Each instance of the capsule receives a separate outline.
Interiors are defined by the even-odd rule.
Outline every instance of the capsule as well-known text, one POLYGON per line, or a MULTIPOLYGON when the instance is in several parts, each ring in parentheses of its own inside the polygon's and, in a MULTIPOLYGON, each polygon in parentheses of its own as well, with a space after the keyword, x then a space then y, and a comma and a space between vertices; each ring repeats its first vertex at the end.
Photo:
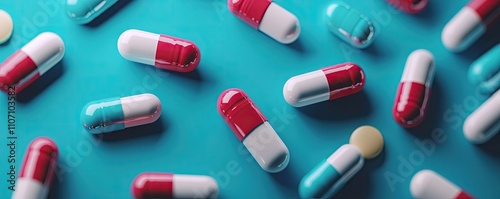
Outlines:
POLYGON ((82 110, 80 119, 83 126, 89 133, 96 134, 107 133, 120 130, 131 127, 153 123, 160 117, 162 108, 160 101, 154 94, 141 94, 132 96, 120 98, 119 97, 93 101, 87 104, 82 110))
POLYGON ((244 91, 233 88, 225 91, 219 96, 217 105, 218 111, 236 136, 250 152, 261 168, 268 172, 273 173, 279 172, 286 168, 289 162, 289 153, 288 149, 262 113, 244 91))
POLYGON ((413 13, 418 13, 422 11, 427 5, 428 4, 428 0, 385 0, 394 6, 405 12, 415 14, 413 13))
POLYGON ((374 40, 375 29, 373 24, 370 19, 356 10, 351 8, 348 4, 338 1, 328 6, 326 11, 327 21, 327 25, 330 31, 339 38, 345 42, 357 48, 365 48, 372 44, 374 40))
POLYGON ((327 159, 323 161, 305 176, 302 179, 299 186, 299 194, 300 198, 330 198, 348 182, 364 165, 364 159, 362 154, 356 146, 348 144, 344 144, 327 159))
POLYGON ((28 43, 5 60, 0 66, 0 86, 2 91, 7 93, 9 86, 15 88, 17 93, 21 92, 22 90, 48 71, 62 59, 65 53, 65 49, 63 41, 57 34, 49 32, 44 32, 37 36, 28 43))
POLYGON ((500 44, 498 44, 474 62, 472 64, 468 72, 468 78, 471 83, 479 86, 480 92, 485 93, 492 93, 500 88, 500 44))
POLYGON ((104 12, 115 4, 119 0, 66 0, 65 8, 68 16, 74 21, 80 24, 86 24, 92 21, 104 12))
POLYGON ((472 143, 477 144, 481 144, 486 142, 489 140, 500 131, 500 90, 495 92, 492 96, 476 109, 472 114, 467 117, 464 123, 463 127, 463 131, 466 138, 472 143))
POLYGON ((217 198, 219 190, 217 183, 212 177, 196 175, 182 175, 167 173, 142 173, 134 179, 132 186, 132 194, 135 199, 151 199, 192 198, 217 198))
POLYGON ((281 43, 286 44, 292 43, 299 37, 301 30, 299 21, 296 16, 277 4, 269 0, 228 0, 228 9, 236 16, 254 28, 262 32, 281 43))
POLYGON ((472 0, 453 17, 445 26, 442 33, 442 41, 444 45, 449 51, 456 52, 460 52, 466 49, 479 38, 489 29, 493 27, 494 21, 500 19, 500 0, 472 0))
POLYGON ((41 137, 35 139, 30 143, 21 166, 19 178, 17 180, 15 190, 12 195, 12 199, 44 199, 48 197, 49 189, 56 167, 56 163, 58 156, 58 149, 55 143, 51 140, 45 137, 41 137))
POLYGON ((410 183, 410 191, 413 198, 420 199, 473 199, 473 197, 454 184, 438 174, 433 171, 429 170, 422 170, 414 175, 410 183))
POLYGON ((124 32, 120 35, 118 42, 118 48, 119 52, 125 59, 136 62, 149 65, 168 70, 180 72, 189 72, 195 69, 201 61, 201 54, 199 48, 193 42, 175 37, 131 29, 124 32))
POLYGON ((291 105, 295 107, 300 107, 309 105, 324 101, 331 100, 354 94, 360 91, 365 86, 365 73, 359 66, 353 63, 343 63, 300 75, 291 78, 284 84, 283 94, 286 101, 291 105))
POLYGON ((409 55, 397 92, 393 109, 393 116, 397 123, 404 127, 409 128, 417 126, 424 120, 426 108, 430 95, 430 89, 431 89, 434 76, 434 70, 435 64, 433 55, 428 51, 420 49, 413 52, 409 55))

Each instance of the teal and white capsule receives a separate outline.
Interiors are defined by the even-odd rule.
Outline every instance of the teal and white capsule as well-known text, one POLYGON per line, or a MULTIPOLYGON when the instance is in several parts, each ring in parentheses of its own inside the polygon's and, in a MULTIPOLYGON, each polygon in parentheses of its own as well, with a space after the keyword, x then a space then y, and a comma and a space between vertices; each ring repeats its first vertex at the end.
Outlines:
POLYGON ((493 93, 500 88, 500 43, 495 46, 479 58, 474 62, 472 64, 468 72, 468 78, 471 83, 479 87, 480 92, 485 93, 493 93))
POLYGON ((349 144, 345 144, 333 153, 330 157, 319 164, 302 179, 299 186, 299 194, 300 198, 330 198, 364 166, 364 158, 360 150, 356 146, 349 144))
POLYGON ((118 0, 66 0, 65 8, 68 16, 74 21, 80 24, 86 24, 92 21, 108 9, 118 2, 118 0))
POLYGON ((336 2, 327 7, 326 13, 327 19, 327 26, 331 32, 342 40, 357 48, 365 48, 372 44, 374 40, 375 30, 374 26, 370 19, 356 10, 351 8, 348 4, 340 1, 336 1, 336 2))
POLYGON ((132 96, 120 98, 119 97, 93 101, 87 104, 82 110, 80 119, 83 126, 89 133, 98 134, 107 133, 120 130, 131 127, 153 123, 160 117, 162 109, 160 101, 154 94, 141 94, 132 96))

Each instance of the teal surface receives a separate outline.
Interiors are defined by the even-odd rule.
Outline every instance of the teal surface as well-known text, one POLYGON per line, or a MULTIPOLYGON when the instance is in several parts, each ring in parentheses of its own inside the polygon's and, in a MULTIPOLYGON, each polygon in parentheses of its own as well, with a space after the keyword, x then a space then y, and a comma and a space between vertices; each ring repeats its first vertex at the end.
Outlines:
POLYGON ((306 175, 302 179, 299 186, 299 196, 302 198, 319 198, 324 197, 327 192, 333 187, 335 183, 337 183, 341 176, 335 168, 329 163, 325 160, 324 160, 314 168, 306 175))
POLYGON ((82 125, 89 133, 96 134, 107 133, 115 131, 122 130, 125 128, 124 118, 124 114, 120 98, 116 97, 117 98, 111 98, 100 100, 90 102, 82 108, 80 119, 82 125))
MULTIPOLYGON (((278 0, 274 1, 295 14, 301 22, 302 32, 297 42, 284 46, 247 25, 228 11, 225 0, 150 0, 120 1, 95 21, 86 26, 78 25, 67 17, 62 5, 55 0, 0 0, 0 8, 9 12, 14 20, 14 33, 9 43, 0 46, 0 59, 6 58, 40 32, 53 31, 62 37, 66 45, 66 53, 61 63, 49 71, 40 79, 17 96, 16 111, 16 175, 28 143, 36 137, 47 136, 54 140, 60 151, 58 167, 50 193, 50 198, 86 199, 91 198, 131 198, 130 183, 140 172, 165 172, 210 175, 218 181, 220 188, 220 198, 298 198, 299 182, 303 176, 342 145, 347 143, 352 132, 359 126, 370 125, 377 127, 385 138, 385 149, 378 158, 365 161, 365 166, 336 194, 336 198, 410 198, 409 185, 412 175, 423 169, 432 169, 480 199, 497 198, 500 193, 500 135, 485 145, 472 145, 463 137, 462 124, 466 117, 486 99, 467 79, 467 71, 472 62, 500 41, 499 30, 491 31, 462 54, 453 54, 447 51, 441 43, 441 31, 445 24, 466 4, 468 0, 447 0, 431 1, 423 14, 409 15, 392 8, 384 0, 351 0, 346 2, 372 20, 378 31, 374 44, 364 50, 354 49, 330 33, 324 20, 324 12, 330 1, 278 0), (248 94, 268 119, 290 151, 290 163, 284 171, 274 174, 264 172, 229 128, 217 112, 216 101, 221 92, 230 87, 242 88, 248 94), (202 58, 199 67, 191 73, 183 74, 160 70, 126 60, 117 52, 117 39, 122 32, 132 28, 179 37, 195 42, 201 50, 202 58), (291 107, 283 100, 282 87, 290 77, 347 61, 355 62, 363 68, 367 77, 366 85, 360 93, 345 98, 300 108, 291 107), (81 110, 88 102, 117 96, 122 97, 146 92, 153 93, 161 100, 163 108, 162 115, 156 123, 102 136, 94 136, 83 130, 79 119, 81 110), (391 115, 394 98, 407 56, 413 51, 422 47, 433 53, 436 59, 436 74, 426 120, 420 127, 408 130, 397 125, 391 115)), ((1 94, 0 99, 0 175, 0 198, 9 198, 11 191, 7 189, 9 175, 7 127, 7 95, 1 94)))

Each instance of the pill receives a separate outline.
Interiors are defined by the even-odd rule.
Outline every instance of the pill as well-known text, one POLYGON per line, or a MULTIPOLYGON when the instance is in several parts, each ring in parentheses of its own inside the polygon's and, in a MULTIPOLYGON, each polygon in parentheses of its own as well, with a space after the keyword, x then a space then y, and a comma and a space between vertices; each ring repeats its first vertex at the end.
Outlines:
POLYGON ((74 21, 80 24, 86 24, 92 21, 108 9, 115 4, 119 0, 66 0, 65 8, 68 16, 74 21))
POLYGON ((47 198, 52 179, 56 168, 56 164, 58 156, 58 148, 54 142, 48 138, 40 137, 33 140, 28 147, 21 166, 20 173, 15 185, 15 190, 12 195, 12 199, 43 199, 47 198))
POLYGON ((283 94, 286 101, 291 105, 295 107, 300 107, 309 105, 324 101, 331 100, 354 94, 360 91, 365 86, 365 73, 359 66, 353 63, 343 63, 300 75, 290 78, 285 84, 283 90, 283 94))
POLYGON ((245 92, 239 89, 232 88, 225 91, 219 96, 217 104, 218 111, 232 131, 248 150, 263 170, 272 173, 280 172, 289 164, 289 153, 288 149, 262 113, 245 92))
POLYGON ((365 159, 370 159, 374 158, 380 154, 383 149, 384 145, 383 137, 379 130, 371 126, 361 126, 356 129, 351 135, 349 143, 355 146, 359 149, 365 159))
POLYGON ((299 37, 301 30, 299 21, 296 16, 277 4, 269 0, 228 0, 228 6, 230 11, 236 16, 254 28, 262 32, 281 43, 286 44, 292 43, 299 37))
POLYGON ((212 177, 197 175, 183 175, 167 173, 140 173, 134 180, 132 184, 132 194, 135 199, 155 199, 186 198, 217 198, 219 190, 217 183, 212 177))
POLYGON ((468 78, 471 83, 478 86, 480 92, 485 93, 492 93, 500 88, 500 44, 497 45, 484 54, 480 58, 473 62, 468 72, 468 78))
POLYGON ((15 88, 18 93, 48 71, 62 59, 65 53, 64 41, 56 34, 49 32, 45 32, 40 34, 10 56, 0 65, 0 89, 5 92, 7 92, 9 86, 15 88))
POLYGON ((464 191, 459 187, 433 171, 429 170, 421 170, 412 177, 410 184, 410 191, 413 198, 420 199, 472 199, 473 197, 464 191))
POLYGON ((493 22, 500 18, 500 0, 472 0, 455 15, 445 26, 442 33, 442 41, 444 45, 449 51, 456 52, 460 52, 466 49, 486 32, 493 24, 493 22))
POLYGON ((374 40, 375 30, 374 26, 370 19, 356 10, 351 8, 348 4, 340 1, 336 1, 327 7, 326 13, 327 21, 327 25, 330 31, 339 38, 343 41, 357 48, 365 48, 372 44, 374 40))
POLYGON ((426 108, 429 100, 431 88, 434 76, 434 69, 435 65, 433 56, 429 51, 420 49, 411 53, 407 59, 405 68, 397 92, 393 109, 393 116, 397 123, 406 128, 414 127, 418 125, 424 120, 426 108))
POLYGON ((466 138, 472 143, 477 144, 481 144, 486 142, 489 140, 500 131, 500 90, 496 92, 473 112, 466 119, 463 125, 463 131, 466 138))
POLYGON ((385 0, 394 6, 405 12, 410 13, 416 13, 420 12, 427 6, 428 2, 428 0, 385 0))
POLYGON ((0 9, 0 44, 2 44, 6 42, 11 37, 13 30, 13 21, 10 15, 5 11, 0 9))
POLYGON ((364 159, 361 153, 357 147, 346 143, 333 153, 330 157, 323 161, 307 174, 302 179, 299 186, 299 194, 300 198, 330 198, 338 192, 344 185, 347 182, 364 166, 364 159))
POLYGON ((154 66, 158 68, 180 72, 189 72, 195 69, 201 61, 201 54, 197 45, 190 41, 165 35, 152 33, 133 29, 123 32, 120 36, 118 42, 118 48, 119 52, 125 59, 140 63, 154 66))
POLYGON ((143 125, 155 122, 161 115, 162 108, 159 98, 152 94, 141 94, 120 98, 116 97, 101 100, 93 101, 84 106, 82 110, 80 119, 83 126, 89 133, 96 134, 107 133, 124 129, 136 126, 143 125))

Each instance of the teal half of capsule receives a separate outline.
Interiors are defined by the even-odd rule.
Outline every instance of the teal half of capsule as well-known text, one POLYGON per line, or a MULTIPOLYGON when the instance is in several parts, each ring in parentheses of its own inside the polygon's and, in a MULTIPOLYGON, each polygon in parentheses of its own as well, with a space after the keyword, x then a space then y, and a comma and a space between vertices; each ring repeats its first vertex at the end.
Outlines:
POLYGON ((299 187, 299 194, 300 198, 322 198, 326 195, 331 195, 326 193, 333 191, 329 190, 340 180, 341 176, 333 166, 325 160, 317 166, 301 180, 299 187))
POLYGON ((365 48, 372 44, 374 40, 375 30, 374 26, 370 19, 356 10, 351 8, 348 4, 340 1, 336 1, 327 7, 326 13, 327 19, 327 26, 331 32, 342 40, 357 48, 365 48))
POLYGON ((82 24, 86 24, 92 21, 117 2, 119 0, 66 0, 66 5, 65 7, 67 15, 72 19, 78 23, 82 24))
POLYGON ((120 98, 116 97, 117 98, 112 98, 95 101, 88 103, 82 110, 80 117, 81 123, 83 126, 89 133, 96 134, 106 133, 125 129, 123 108, 121 103, 120 98))
POLYGON ((480 92, 485 93, 493 93, 500 88, 500 43, 495 46, 475 61, 472 64, 468 72, 468 78, 471 83, 479 87, 480 92))

